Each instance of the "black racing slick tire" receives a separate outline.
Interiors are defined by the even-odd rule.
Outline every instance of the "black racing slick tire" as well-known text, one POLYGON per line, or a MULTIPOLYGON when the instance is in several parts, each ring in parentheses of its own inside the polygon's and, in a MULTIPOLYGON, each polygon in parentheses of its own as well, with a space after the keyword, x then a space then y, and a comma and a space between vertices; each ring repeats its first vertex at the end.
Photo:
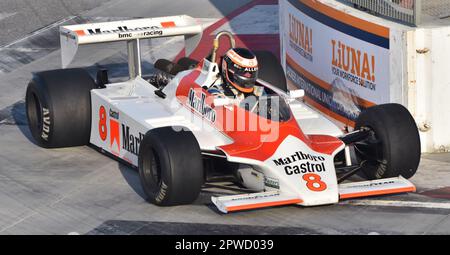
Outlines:
POLYGON ((196 200, 199 194, 204 181, 204 174, 202 157, 199 145, 193 133, 189 131, 181 130, 181 128, 163 127, 149 130, 141 143, 138 159, 138 163, 140 180, 148 201, 154 204, 162 206, 172 206, 177 205, 190 204, 196 200))
POLYGON ((280 62, 276 56, 272 52, 266 51, 254 51, 257 58, 259 67, 258 78, 263 80, 284 91, 287 92, 287 83, 283 68, 280 62))
POLYGON ((421 153, 421 147, 419 134, 417 126, 413 118, 409 112, 404 106, 397 104, 385 104, 372 107, 364 110, 356 120, 356 129, 367 128, 371 134, 365 141, 355 144, 355 150, 358 157, 363 160, 367 160, 367 165, 362 169, 369 179, 378 179, 402 176, 405 178, 411 178, 416 172, 419 165, 421 153))
POLYGON ((171 61, 164 59, 160 59, 155 62, 154 67, 166 73, 174 76, 178 74, 180 72, 185 70, 183 67, 171 61))
POLYGON ((28 85, 26 93, 26 110, 29 127, 32 135, 38 145, 47 148, 57 148, 88 145, 90 139, 91 123, 91 100, 90 91, 96 87, 95 81, 91 77, 84 69, 63 69, 61 70, 53 70, 36 73, 28 85))

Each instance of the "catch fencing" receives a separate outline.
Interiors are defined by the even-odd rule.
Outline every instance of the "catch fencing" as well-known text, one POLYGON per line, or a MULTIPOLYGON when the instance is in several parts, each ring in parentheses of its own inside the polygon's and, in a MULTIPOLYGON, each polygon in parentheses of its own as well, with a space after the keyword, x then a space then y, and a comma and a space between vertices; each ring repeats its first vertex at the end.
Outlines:
POLYGON ((415 26, 419 24, 421 19, 422 11, 422 0, 342 0, 340 1, 355 5, 354 7, 368 12, 377 15, 383 16, 402 23, 415 26))

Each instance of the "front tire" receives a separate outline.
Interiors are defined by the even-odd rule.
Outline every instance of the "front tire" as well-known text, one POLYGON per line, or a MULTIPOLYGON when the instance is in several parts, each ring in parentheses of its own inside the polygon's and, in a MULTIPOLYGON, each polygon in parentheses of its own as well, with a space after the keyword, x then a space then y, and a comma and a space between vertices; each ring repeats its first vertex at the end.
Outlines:
POLYGON ((149 130, 141 143, 138 160, 140 181, 149 202, 162 206, 168 206, 188 204, 192 203, 197 199, 204 181, 204 177, 203 164, 200 147, 193 133, 189 131, 176 131, 171 126, 149 130))
POLYGON ((371 134, 365 141, 355 144, 356 154, 362 160, 367 160, 367 165, 362 169, 369 179, 378 179, 402 176, 405 178, 411 178, 416 172, 420 163, 421 149, 420 139, 418 129, 413 118, 407 109, 401 105, 397 104, 386 104, 375 106, 367 109, 361 113, 357 120, 355 129, 369 129, 371 134))
POLYGON ((91 119, 91 100, 90 91, 97 86, 94 81, 84 69, 63 69, 36 73, 27 88, 26 95, 26 110, 29 127, 33 137, 40 146, 47 148, 57 148, 87 145, 90 139, 91 119))

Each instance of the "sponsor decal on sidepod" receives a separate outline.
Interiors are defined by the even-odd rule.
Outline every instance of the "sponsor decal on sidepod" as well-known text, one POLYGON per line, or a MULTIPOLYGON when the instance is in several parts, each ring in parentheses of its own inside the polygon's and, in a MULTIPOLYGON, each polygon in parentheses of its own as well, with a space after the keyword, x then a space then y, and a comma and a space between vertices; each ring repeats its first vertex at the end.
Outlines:
POLYGON ((123 143, 122 148, 131 153, 137 156, 139 152, 139 150, 140 144, 144 137, 144 134, 139 132, 139 134, 137 135, 133 135, 130 131, 130 127, 124 124, 122 124, 122 135, 123 143))
POLYGON ((188 106, 194 110, 196 112, 200 114, 208 120, 214 123, 216 119, 216 112, 210 105, 206 104, 206 94, 202 92, 200 97, 197 96, 194 89, 191 88, 188 95, 188 106))

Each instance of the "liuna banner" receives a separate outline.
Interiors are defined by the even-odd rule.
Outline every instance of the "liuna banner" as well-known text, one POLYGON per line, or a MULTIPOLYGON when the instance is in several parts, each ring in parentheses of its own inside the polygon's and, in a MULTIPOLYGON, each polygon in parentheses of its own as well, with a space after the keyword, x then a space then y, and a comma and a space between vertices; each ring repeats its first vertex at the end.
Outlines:
POLYGON ((388 28, 357 18, 325 4, 318 0, 280 0, 280 32, 282 47, 282 58, 290 88, 299 88, 305 90, 305 100, 314 107, 346 125, 354 126, 354 121, 363 109, 375 105, 389 102, 390 60, 390 32, 388 28))

